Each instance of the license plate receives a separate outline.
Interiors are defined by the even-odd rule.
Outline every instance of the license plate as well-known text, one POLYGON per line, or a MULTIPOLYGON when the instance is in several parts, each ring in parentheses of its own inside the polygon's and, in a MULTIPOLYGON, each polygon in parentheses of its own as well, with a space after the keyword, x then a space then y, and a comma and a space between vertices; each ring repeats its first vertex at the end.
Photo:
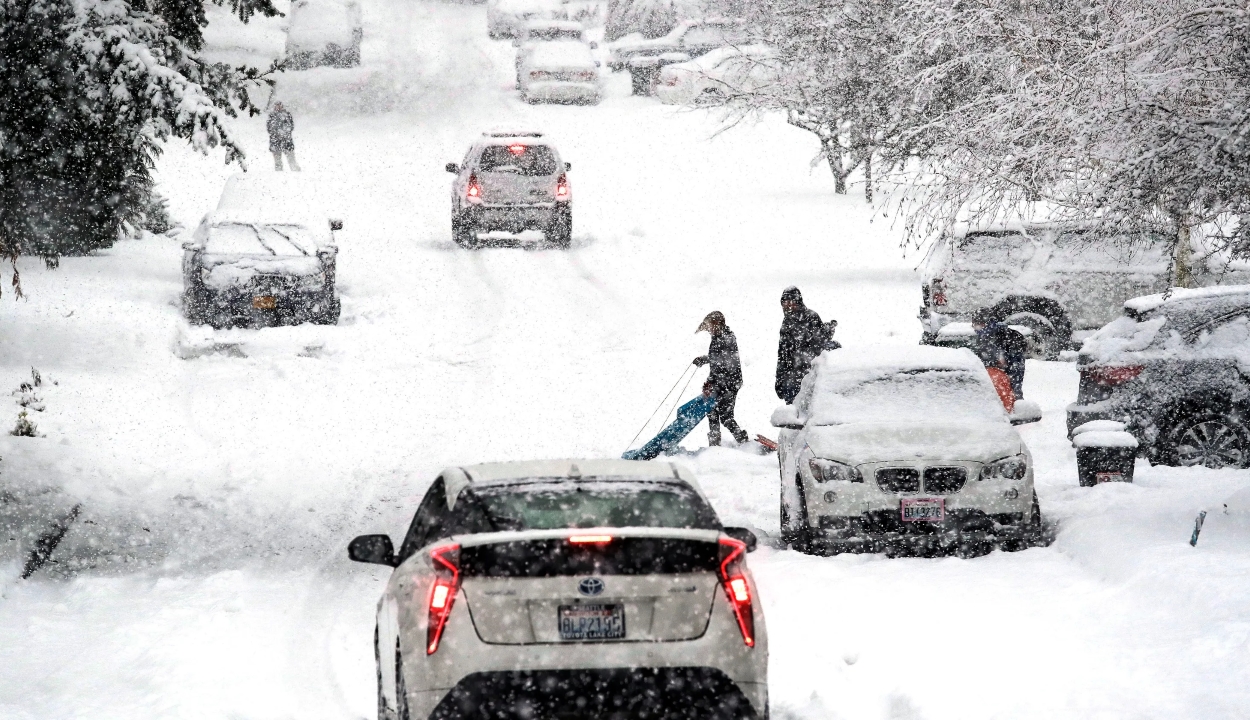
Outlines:
POLYGON ((272 296, 257 296, 253 298, 252 303, 253 308, 263 310, 271 310, 276 308, 276 298, 272 296))
POLYGON ((1096 483, 1115 482, 1123 482, 1124 478, 1123 474, 1119 472, 1097 472, 1095 475, 1096 483))
POLYGON ((582 640, 619 639, 625 637, 624 605, 616 604, 580 604, 558 606, 558 617, 560 640, 582 640))
POLYGON ((901 502, 901 518, 903 522, 940 522, 944 520, 944 498, 903 498, 901 502))

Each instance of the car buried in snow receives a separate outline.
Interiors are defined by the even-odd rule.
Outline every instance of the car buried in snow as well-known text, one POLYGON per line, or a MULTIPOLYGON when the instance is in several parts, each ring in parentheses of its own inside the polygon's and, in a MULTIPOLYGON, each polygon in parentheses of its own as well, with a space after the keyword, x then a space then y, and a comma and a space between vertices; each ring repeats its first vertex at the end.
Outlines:
POLYGON ((535 20, 526 22, 521 30, 513 41, 516 51, 515 63, 517 75, 516 88, 521 88, 521 68, 530 53, 542 43, 562 41, 585 43, 590 50, 597 49, 598 44, 587 40, 585 36, 585 29, 580 22, 564 20, 535 20))
POLYGON ((608 67, 613 71, 628 69, 631 75, 632 90, 634 95, 650 95, 661 68, 667 65, 691 60, 718 48, 751 44, 752 40, 749 28, 743 20, 730 18, 704 18, 681 21, 664 36, 657 38, 645 38, 639 33, 628 35, 608 44, 608 67))
POLYGON ((771 61, 776 55, 767 45, 756 45, 718 48, 690 61, 668 65, 661 69, 653 93, 665 104, 689 105, 717 104, 734 95, 752 91, 772 81, 776 73, 771 61))
POLYGON ((285 55, 287 68, 293 70, 306 70, 317 66, 352 67, 360 65, 363 30, 361 8, 357 0, 296 0, 291 4, 285 55))
POLYGON ((578 40, 559 40, 538 43, 526 53, 518 68, 518 85, 522 100, 532 104, 543 102, 562 104, 599 104, 602 92, 599 64, 594 58, 588 45, 578 40))
POLYGON ((981 362, 967 349, 919 347, 827 351, 815 360, 794 402, 774 411, 771 424, 779 428, 780 520, 783 539, 801 551, 815 553, 858 552, 983 554, 996 546, 1014 550, 1041 540, 1042 526, 1030 452, 1009 419, 981 362))
POLYGON ((336 286, 337 246, 334 233, 342 228, 342 220, 314 216, 310 211, 309 188, 301 177, 236 176, 228 180, 217 209, 205 216, 183 247, 184 314, 191 323, 221 328, 300 324, 306 322, 329 325, 338 323, 341 308, 336 286))
POLYGON ((571 188, 567 174, 572 165, 561 160, 555 146, 539 132, 487 132, 470 147, 461 164, 449 163, 444 168, 456 176, 452 185, 452 229, 454 243, 465 248, 476 248, 491 242, 525 242, 518 235, 527 231, 540 231, 545 242, 558 248, 570 247, 572 232, 571 188), (504 233, 512 237, 498 237, 495 233, 504 233))
POLYGON ((388 535, 363 535, 350 542, 350 559, 394 568, 378 606, 375 634, 379 720, 440 718, 705 718, 710 720, 764 718, 768 716, 767 641, 762 610, 746 559, 756 540, 747 529, 723 527, 689 472, 672 464, 615 460, 560 460, 500 463, 451 468, 442 472, 425 494, 397 553, 388 535))
POLYGON ((1250 468, 1250 284, 1192 289, 1173 289, 1170 293, 1135 298, 1124 303, 1124 314, 1085 340, 1077 359, 1081 378, 1076 402, 1067 408, 1068 433, 1091 420, 1122 421, 1138 441, 1138 453, 1158 464, 1220 468, 1250 468))

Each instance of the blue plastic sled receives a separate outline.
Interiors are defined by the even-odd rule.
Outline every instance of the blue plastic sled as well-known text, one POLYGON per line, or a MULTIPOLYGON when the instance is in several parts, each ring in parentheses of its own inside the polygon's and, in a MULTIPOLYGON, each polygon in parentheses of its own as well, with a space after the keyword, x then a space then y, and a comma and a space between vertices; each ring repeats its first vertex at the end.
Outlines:
POLYGON ((684 404, 677 410, 677 418, 657 434, 654 438, 638 449, 626 451, 621 457, 625 460, 649 460, 672 451, 708 414, 714 406, 716 401, 715 397, 701 395, 684 404))

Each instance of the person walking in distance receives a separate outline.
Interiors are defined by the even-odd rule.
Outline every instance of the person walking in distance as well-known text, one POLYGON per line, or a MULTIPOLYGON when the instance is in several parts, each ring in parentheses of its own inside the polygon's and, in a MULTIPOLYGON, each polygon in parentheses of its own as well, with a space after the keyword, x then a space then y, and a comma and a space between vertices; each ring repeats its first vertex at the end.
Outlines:
POLYGON ((784 317, 780 330, 776 371, 775 389, 777 396, 788 404, 792 403, 799 391, 802 380, 810 368, 812 361, 823 351, 829 347, 830 331, 817 313, 806 306, 798 287, 790 286, 783 291, 781 301, 784 317))
POLYGON ((269 136, 269 146, 275 162, 275 170, 283 171, 282 156, 285 154, 290 171, 300 171, 294 152, 293 136, 294 122, 292 116, 285 108, 281 102, 276 102, 268 117, 266 125, 269 136))
POLYGON ((740 445, 748 441, 748 433, 737 424, 734 414, 737 395, 743 383, 739 351, 735 335, 728 327, 724 315, 718 311, 713 311, 705 317, 696 332, 708 332, 711 337, 708 353, 693 360, 696 366, 710 365, 709 378, 704 386, 704 392, 715 396, 716 401, 708 416, 708 438, 710 446, 718 446, 721 442, 720 428, 722 423, 740 445))

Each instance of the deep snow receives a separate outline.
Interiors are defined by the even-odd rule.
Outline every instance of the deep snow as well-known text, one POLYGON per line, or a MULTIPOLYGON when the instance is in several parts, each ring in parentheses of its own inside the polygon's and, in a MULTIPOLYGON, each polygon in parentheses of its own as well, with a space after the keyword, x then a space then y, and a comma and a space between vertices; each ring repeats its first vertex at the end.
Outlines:
MULTIPOLYGON (((745 379, 737 415, 747 431, 767 433, 780 290, 793 282, 824 317, 837 317, 844 353, 869 343, 916 343, 919 285, 888 219, 871 220, 860 196, 836 196, 825 173, 807 169, 814 143, 778 120, 717 133, 716 117, 628 96, 628 77, 612 74, 599 107, 527 106, 514 97, 511 45, 487 40, 481 6, 366 0, 362 67, 305 71, 283 81, 278 92, 295 114, 297 155, 345 208, 338 269, 344 309, 340 326, 212 332, 186 326, 180 315, 180 238, 129 240, 92 258, 66 258, 58 271, 21 261, 26 300, 0 304, 0 386, 16 389, 38 367, 43 412, 30 411, 42 438, 0 437, 0 512, 33 528, 81 502, 82 511, 50 568, 18 581, 24 537, 7 538, 0 560, 0 718, 361 718, 373 715, 372 612, 388 571, 347 562, 344 545, 359 532, 401 532, 429 481, 447 464, 515 458, 618 455, 687 363, 707 348, 694 329, 710 309, 724 311, 742 346, 745 379), (450 239, 445 162, 458 161, 477 132, 499 126, 550 131, 572 167, 575 225, 573 250, 457 249, 450 239)), ((1025 394, 1041 404, 1044 420, 1020 430, 1034 453, 1043 512, 1060 524, 1054 546, 975 559, 816 558, 764 547, 752 556, 770 631, 772 711, 782 718, 1236 718, 1250 706, 1250 501, 1224 503, 1246 484, 1247 473, 1138 467, 1135 484, 1079 489, 1062 408, 1075 398, 1077 376, 1071 364, 1031 362, 1025 394), (1198 510, 1210 511, 1197 548, 1187 543, 1198 510)), ((777 532, 776 459, 716 448, 685 456, 725 521, 777 532)), ((190 228, 214 205, 231 168, 173 146, 157 168, 174 217, 190 228)), ((259 18, 239 33, 224 9, 212 6, 208 37, 222 58, 263 62, 283 50, 280 20, 259 18)), ((255 172, 270 172, 262 117, 237 122, 255 172)))

